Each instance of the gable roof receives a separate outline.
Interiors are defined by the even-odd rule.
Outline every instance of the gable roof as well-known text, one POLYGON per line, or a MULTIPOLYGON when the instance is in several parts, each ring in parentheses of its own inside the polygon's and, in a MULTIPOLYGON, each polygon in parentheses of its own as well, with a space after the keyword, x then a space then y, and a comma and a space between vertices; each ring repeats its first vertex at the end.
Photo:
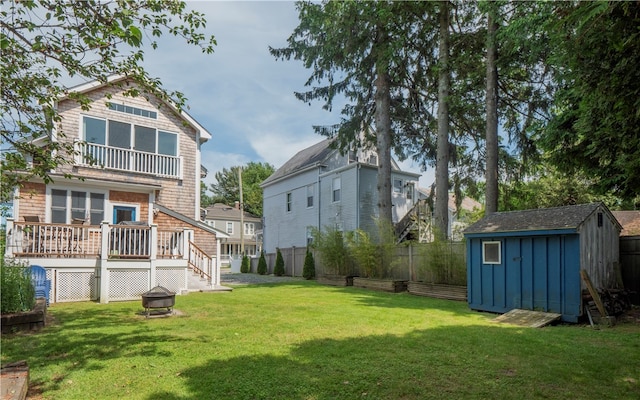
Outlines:
POLYGON ((297 153, 270 176, 266 180, 262 182, 261 186, 266 186, 286 176, 305 171, 306 170, 320 166, 325 159, 335 150, 331 146, 333 139, 328 138, 297 153))
MULTIPOLYGON (((496 212, 484 218, 469 226, 464 232, 465 234, 476 233, 507 232, 568 229, 578 229, 583 222, 593 213, 597 210, 602 209, 609 211, 604 204, 600 202, 594 203, 539 209, 505 212, 496 212)), ((611 219, 617 224, 615 218, 611 219)))
POLYGON ((212 227, 202 222, 188 217, 182 214, 176 212, 166 207, 156 203, 153 203, 153 208, 161 212, 177 219, 187 224, 198 228, 211 233, 215 234, 217 239, 224 238, 230 238, 230 235, 222 231, 212 227))
MULTIPOLYGON (((207 213, 206 218, 208 220, 240 220, 241 214, 241 209, 221 203, 215 203, 214 205, 206 208, 207 213)), ((243 217, 247 220, 254 220, 260 221, 260 217, 245 211, 243 217)))
MULTIPOLYGON (((68 92, 81 93, 87 93, 99 88, 115 84, 129 79, 127 76, 118 74, 108 76, 106 82, 101 82, 97 80, 92 81, 69 88, 68 92)), ((203 143, 212 138, 212 135, 192 117, 183 110, 179 110, 175 103, 162 99, 158 99, 166 105, 174 112, 182 117, 184 121, 194 129, 200 133, 200 142, 203 143)), ((68 99, 68 96, 61 96, 58 100, 58 102, 68 99)))
POLYGON ((640 235, 640 211, 612 211, 612 213, 620 224, 622 228, 621 236, 635 236, 640 235))

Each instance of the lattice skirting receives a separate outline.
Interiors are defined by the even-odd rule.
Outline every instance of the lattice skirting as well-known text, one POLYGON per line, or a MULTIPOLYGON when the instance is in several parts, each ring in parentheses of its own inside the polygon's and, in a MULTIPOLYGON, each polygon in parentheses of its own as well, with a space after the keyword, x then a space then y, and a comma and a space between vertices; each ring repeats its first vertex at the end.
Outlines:
POLYGON ((182 289, 187 288, 187 277, 186 272, 184 268, 170 268, 156 267, 156 282, 154 286, 162 286, 175 293, 180 293, 182 289))
POLYGON ((109 301, 130 300, 136 300, 141 298, 141 294, 149 290, 149 277, 150 273, 148 269, 119 269, 117 270, 108 270, 109 276, 109 284, 108 297, 109 301))
MULTIPOLYGON (((62 270, 58 269, 56 273, 55 288, 55 302, 92 301, 97 300, 97 283, 95 270, 62 270)), ((50 278, 51 270, 47 268, 47 277, 50 278)))

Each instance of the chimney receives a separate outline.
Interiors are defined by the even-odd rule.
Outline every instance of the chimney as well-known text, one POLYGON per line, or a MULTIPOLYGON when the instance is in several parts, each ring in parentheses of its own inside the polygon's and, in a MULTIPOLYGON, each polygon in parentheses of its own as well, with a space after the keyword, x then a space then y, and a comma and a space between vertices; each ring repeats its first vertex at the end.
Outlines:
POLYGON ((240 203, 239 201, 235 201, 235 208, 238 210, 240 210, 240 203))

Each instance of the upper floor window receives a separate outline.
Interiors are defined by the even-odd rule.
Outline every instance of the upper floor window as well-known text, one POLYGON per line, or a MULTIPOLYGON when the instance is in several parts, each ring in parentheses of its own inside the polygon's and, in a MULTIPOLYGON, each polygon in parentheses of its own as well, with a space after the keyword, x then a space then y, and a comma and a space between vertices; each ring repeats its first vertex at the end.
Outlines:
POLYGON ((126 106, 122 104, 110 103, 108 105, 110 109, 116 111, 149 118, 153 119, 157 119, 157 112, 130 106, 126 106))
POLYGON ((307 208, 309 208, 313 207, 314 203, 314 185, 308 185, 307 188, 307 208))
POLYGON ((414 198, 415 184, 413 183, 408 183, 407 185, 407 189, 406 196, 407 200, 411 200, 414 198))
POLYGON ((226 233, 231 234, 233 234, 233 222, 227 222, 226 225, 226 233))
POLYGON ((402 194, 403 192, 403 181, 400 179, 394 179, 393 182, 393 192, 395 193, 402 194))
POLYGON ((335 177, 337 178, 333 178, 332 185, 332 202, 336 202, 340 201, 341 197, 341 178, 339 177, 335 177))
POLYGON ((254 223, 244 223, 244 234, 247 235, 254 235, 255 231, 255 227, 254 223))
POLYGON ((293 193, 289 192, 287 193, 286 194, 286 212, 291 212, 292 210, 292 194, 293 193))
POLYGON ((98 225, 105 219, 105 194, 61 189, 51 189, 51 222, 67 224, 74 220, 89 220, 90 225, 98 225))
POLYGON ((126 149, 131 149, 144 152, 173 156, 177 156, 178 152, 178 138, 176 133, 168 132, 149 127, 111 120, 107 120, 84 116, 82 126, 83 138, 86 142, 91 143, 126 149))

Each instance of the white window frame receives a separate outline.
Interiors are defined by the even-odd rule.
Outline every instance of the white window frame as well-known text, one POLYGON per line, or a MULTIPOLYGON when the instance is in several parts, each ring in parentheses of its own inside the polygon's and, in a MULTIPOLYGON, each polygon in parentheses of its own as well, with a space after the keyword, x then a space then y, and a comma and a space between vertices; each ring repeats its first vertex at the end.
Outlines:
POLYGON ((307 208, 314 208, 314 204, 315 184, 311 184, 306 187, 307 193, 307 208))
POLYGON ((339 177, 334 177, 332 180, 332 203, 336 203, 341 201, 341 177, 337 176, 339 177))
POLYGON ((232 235, 234 230, 234 223, 231 221, 227 221, 226 224, 226 233, 232 235))
POLYGON ((46 192, 46 200, 45 204, 46 210, 45 214, 46 221, 51 222, 53 217, 52 212, 53 197, 52 190, 66 191, 65 208, 65 224, 69 224, 73 221, 72 212, 72 199, 71 192, 85 193, 85 214, 82 218, 87 220, 87 212, 90 218, 92 209, 91 202, 91 194, 99 194, 103 195, 103 213, 102 220, 104 220, 107 215, 112 215, 112 209, 109 203, 108 192, 103 190, 99 190, 88 188, 61 186, 48 186, 46 192))
POLYGON ((403 192, 403 181, 402 179, 394 178, 393 181, 393 192, 395 193, 402 194, 403 192))
POLYGON ((245 222, 244 225, 244 234, 247 235, 254 235, 255 233, 255 227, 254 223, 249 222, 245 222))
POLYGON ((501 263, 501 241, 498 241, 492 240, 490 241, 482 241, 482 262, 483 264, 494 265, 500 265, 501 263), (487 246, 489 245, 497 245, 497 260, 488 260, 487 257, 487 246))

